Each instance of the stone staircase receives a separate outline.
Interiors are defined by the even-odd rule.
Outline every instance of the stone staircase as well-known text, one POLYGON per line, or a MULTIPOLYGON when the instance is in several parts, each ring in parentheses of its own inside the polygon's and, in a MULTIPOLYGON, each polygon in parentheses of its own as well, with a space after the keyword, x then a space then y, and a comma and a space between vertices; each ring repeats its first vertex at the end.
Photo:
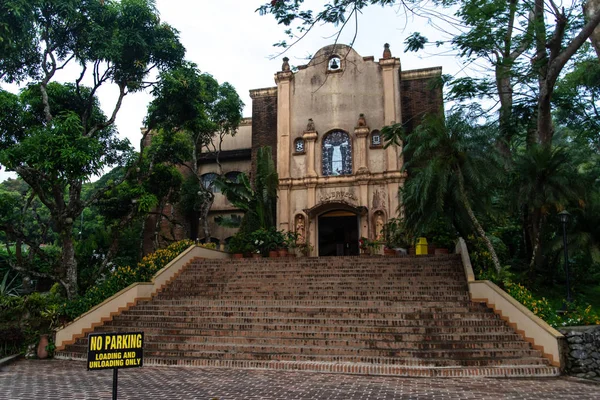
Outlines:
MULTIPOLYGON (((95 329, 96 332, 133 331, 145 331, 145 365, 205 366, 316 371, 355 374, 414 376, 555 376, 560 372, 484 305, 470 302, 467 285, 459 255, 419 257, 341 257, 223 260, 193 260, 174 281, 151 300, 141 302, 95 329)), ((86 359, 87 338, 81 338, 57 354, 59 358, 86 359)))

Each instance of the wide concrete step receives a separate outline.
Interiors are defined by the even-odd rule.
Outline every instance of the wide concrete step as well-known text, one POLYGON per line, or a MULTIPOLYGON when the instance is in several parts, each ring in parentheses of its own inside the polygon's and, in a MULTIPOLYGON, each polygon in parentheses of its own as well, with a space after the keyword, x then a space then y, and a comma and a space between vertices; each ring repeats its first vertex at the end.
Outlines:
POLYGON ((391 307, 360 307, 326 306, 321 307, 309 306, 296 306, 292 305, 288 306, 270 305, 248 305, 244 306, 238 305, 231 306, 225 305, 195 306, 197 305, 172 305, 148 303, 144 303, 122 313, 124 315, 132 313, 138 314, 143 313, 158 315, 164 314, 171 315, 192 315, 198 313, 247 313, 251 312, 274 313, 348 313, 406 313, 417 312, 428 313, 482 311, 488 311, 486 307, 473 303, 443 307, 431 307, 415 305, 411 306, 405 306, 401 304, 391 307))
MULTIPOLYGON (((257 323, 253 321, 243 322, 204 322, 200 323, 182 322, 170 322, 168 326, 174 329, 193 329, 255 331, 260 330, 314 331, 325 332, 334 332, 338 331, 347 332, 363 332, 390 333, 397 332, 399 328, 411 328, 420 327, 433 329, 438 328, 463 327, 484 327, 488 329, 495 327, 504 325, 504 321, 491 319, 486 321, 474 320, 468 320, 460 321, 450 324, 445 321, 436 320, 430 321, 399 321, 395 324, 375 326, 371 324, 364 324, 360 325, 354 324, 343 325, 321 324, 323 325, 313 324, 309 325, 303 324, 268 323, 257 323)), ((112 320, 105 323, 106 326, 123 327, 141 329, 165 326, 165 321, 136 321, 135 325, 127 321, 112 320)))
POLYGON ((335 307, 385 308, 404 307, 419 307, 420 304, 424 308, 438 307, 443 308, 447 306, 452 307, 468 306, 476 303, 471 303, 466 300, 456 301, 439 301, 430 299, 426 300, 397 302, 391 301, 340 300, 304 300, 300 299, 294 300, 248 300, 250 301, 235 299, 229 300, 209 299, 194 297, 185 297, 173 299, 164 299, 158 296, 151 300, 139 302, 138 305, 155 305, 159 307, 185 306, 188 307, 263 307, 316 307, 320 308, 335 307))
POLYGON ((485 312, 464 312, 460 313, 452 312, 426 313, 422 312, 400 313, 333 313, 329 312, 321 313, 317 312, 313 313, 308 312, 300 313, 274 313, 264 312, 228 313, 200 312, 184 315, 180 313, 172 313, 166 312, 149 314, 145 312, 137 312, 133 310, 114 317, 113 321, 161 321, 167 323, 188 322, 192 323, 211 322, 245 322, 251 320, 256 323, 274 323, 297 324, 337 324, 346 325, 351 324, 381 326, 395 326, 408 321, 447 321, 452 322, 456 320, 495 320, 499 318, 496 314, 485 312))
MULTIPOLYGON (((409 359, 397 360, 373 359, 372 362, 336 361, 331 362, 317 361, 243 360, 228 360, 170 357, 153 357, 145 357, 144 363, 148 366, 156 366, 219 367, 245 369, 271 369, 297 371, 369 375, 417 377, 552 377, 557 376, 561 373, 557 368, 539 364, 537 358, 531 359, 515 359, 512 364, 505 365, 500 364, 495 360, 429 360, 409 359), (385 361, 394 361, 389 363, 385 361)), ((83 356, 76 353, 70 354, 62 353, 57 358, 86 360, 83 356)))

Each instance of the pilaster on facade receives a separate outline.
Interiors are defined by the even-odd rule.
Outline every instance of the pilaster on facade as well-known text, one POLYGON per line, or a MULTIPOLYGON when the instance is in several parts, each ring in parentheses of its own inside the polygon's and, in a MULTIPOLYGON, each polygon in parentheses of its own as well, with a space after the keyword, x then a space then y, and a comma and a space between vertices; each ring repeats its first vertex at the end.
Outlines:
POLYGON ((318 137, 318 131, 304 131, 302 138, 305 140, 306 145, 307 165, 306 163, 307 168, 306 175, 309 177, 316 177, 317 175, 315 167, 315 143, 318 137))
POLYGON ((370 131, 370 128, 367 126, 357 126, 354 130, 357 142, 357 168, 356 173, 360 175, 361 174, 369 174, 368 163, 368 159, 367 142, 370 131))
MULTIPOLYGON (((384 97, 384 125, 391 125, 398 121, 402 121, 401 110, 400 87, 400 72, 401 64, 398 58, 391 57, 386 59, 380 59, 379 64, 382 70, 384 97)), ((401 163, 399 156, 398 149, 394 146, 389 146, 386 150, 386 166, 389 171, 399 170, 401 163)))
POLYGON ((278 160, 277 167, 279 178, 286 178, 290 177, 291 129, 291 84, 294 74, 289 69, 289 64, 286 68, 287 61, 284 60, 283 71, 279 72, 275 76, 275 81, 277 84, 278 98, 277 129, 277 156, 278 160))

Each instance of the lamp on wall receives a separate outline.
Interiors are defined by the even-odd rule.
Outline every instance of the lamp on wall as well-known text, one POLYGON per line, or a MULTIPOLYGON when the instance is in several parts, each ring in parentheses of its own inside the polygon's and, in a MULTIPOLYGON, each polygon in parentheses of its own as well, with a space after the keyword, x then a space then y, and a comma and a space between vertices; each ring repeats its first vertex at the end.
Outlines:
POLYGON ((558 215, 563 227, 563 236, 564 258, 564 265, 566 276, 567 294, 567 298, 566 300, 569 305, 572 301, 570 287, 570 277, 568 259, 567 239, 566 232, 566 226, 569 221, 570 217, 570 212, 564 210, 558 214, 558 215))

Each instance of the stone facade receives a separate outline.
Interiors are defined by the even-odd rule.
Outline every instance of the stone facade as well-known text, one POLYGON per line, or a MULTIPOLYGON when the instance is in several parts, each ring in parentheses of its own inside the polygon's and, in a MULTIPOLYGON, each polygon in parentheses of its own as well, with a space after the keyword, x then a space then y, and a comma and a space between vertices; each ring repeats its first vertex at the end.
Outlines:
POLYGON ((569 327, 558 329, 566 338, 568 344, 567 357, 566 372, 571 375, 586 378, 600 378, 600 326, 584 326, 580 327, 569 327))
POLYGON ((409 128, 415 127, 425 113, 442 112, 442 89, 433 85, 441 76, 441 68, 434 68, 402 72, 400 59, 392 57, 388 47, 378 62, 372 57, 362 57, 353 49, 344 45, 331 45, 320 49, 308 64, 300 67, 295 73, 288 70, 285 63, 275 76, 277 101, 277 166, 280 182, 277 219, 279 229, 296 230, 295 222, 300 221, 309 241, 314 248, 312 255, 348 255, 358 253, 354 244, 360 238, 381 239, 381 226, 398 212, 399 205, 397 193, 405 178, 402 169, 401 149, 393 146, 386 149, 382 146, 380 131, 384 126, 398 122, 409 123, 409 128), (356 229, 352 228, 352 222, 337 233, 331 225, 345 222, 340 217, 356 217, 356 229), (338 165, 344 170, 333 171, 329 165, 334 157, 338 150, 338 165), (325 252, 321 247, 326 241, 332 248, 325 252), (328 135, 338 135, 336 139, 328 139, 328 135), (354 234, 348 235, 349 228, 354 234), (324 217, 339 218, 329 220, 324 217))

